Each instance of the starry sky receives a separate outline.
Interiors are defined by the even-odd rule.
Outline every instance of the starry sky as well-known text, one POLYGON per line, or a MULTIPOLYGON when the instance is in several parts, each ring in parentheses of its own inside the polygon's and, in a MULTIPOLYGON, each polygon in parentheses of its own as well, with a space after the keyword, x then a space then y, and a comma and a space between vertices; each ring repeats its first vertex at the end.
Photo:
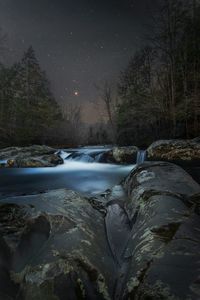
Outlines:
POLYGON ((154 0, 0 0, 0 26, 7 37, 7 45, 8 49, 5 60, 13 62, 21 58, 24 51, 31 45, 34 49, 42 67, 46 72, 51 82, 53 91, 58 101, 64 103, 71 101, 79 102, 85 105, 87 111, 86 118, 92 118, 91 104, 99 101, 95 87, 95 84, 99 84, 106 79, 115 82, 119 76, 119 72, 125 68, 130 58, 143 42, 147 23, 154 0))

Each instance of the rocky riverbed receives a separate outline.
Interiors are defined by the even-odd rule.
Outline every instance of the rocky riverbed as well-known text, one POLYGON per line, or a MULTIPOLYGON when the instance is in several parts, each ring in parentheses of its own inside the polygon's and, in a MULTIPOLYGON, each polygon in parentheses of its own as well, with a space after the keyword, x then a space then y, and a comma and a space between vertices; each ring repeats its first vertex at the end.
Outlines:
MULTIPOLYGON (((27 147, 12 147, 0 149, 0 167, 12 167, 24 168, 45 167, 53 167, 64 163, 63 155, 63 151, 43 145, 35 145, 27 147)), ((182 140, 178 139, 170 140, 159 140, 150 145, 145 152, 146 152, 146 159, 152 161, 167 161, 176 163, 184 166, 187 165, 191 166, 200 165, 200 138, 196 138, 191 140, 182 140)), ((121 147, 117 146, 103 147, 85 147, 74 149, 65 149, 69 154, 68 159, 77 161, 96 162, 118 164, 136 164, 140 149, 136 146, 121 147)))
POLYGON ((192 299, 196 300, 200 298, 199 262, 200 254, 200 186, 182 169, 174 164, 163 162, 148 162, 135 168, 121 184, 113 189, 95 197, 85 197, 75 192, 64 189, 60 189, 33 195, 10 197, 2 197, 0 201, 0 299, 4 300, 9 299, 28 300, 43 299, 50 300, 67 299, 71 300, 78 299, 150 299, 155 300, 164 299, 192 299))

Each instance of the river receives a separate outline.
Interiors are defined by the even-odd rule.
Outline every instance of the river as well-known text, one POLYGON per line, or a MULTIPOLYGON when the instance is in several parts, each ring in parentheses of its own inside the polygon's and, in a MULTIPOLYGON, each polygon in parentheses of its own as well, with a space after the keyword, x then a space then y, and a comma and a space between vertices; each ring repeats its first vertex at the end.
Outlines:
POLYGON ((66 149, 62 151, 61 155, 64 159, 64 164, 53 168, 26 168, 0 169, 0 197, 37 193, 54 189, 65 188, 80 192, 86 195, 96 195, 112 187, 120 182, 133 169, 134 165, 130 165, 126 166, 106 163, 100 163, 102 154, 110 149, 108 147, 87 147, 89 148, 70 149, 66 149))

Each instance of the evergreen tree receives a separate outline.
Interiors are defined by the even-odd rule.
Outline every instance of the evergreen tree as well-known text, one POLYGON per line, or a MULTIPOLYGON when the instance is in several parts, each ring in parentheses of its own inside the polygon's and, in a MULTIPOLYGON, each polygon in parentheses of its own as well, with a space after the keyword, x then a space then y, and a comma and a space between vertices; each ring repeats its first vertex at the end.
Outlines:
POLYGON ((13 74, 15 74, 12 84, 14 88, 13 103, 15 115, 16 135, 19 143, 26 144, 36 142, 44 142, 47 129, 54 124, 54 121, 60 117, 60 112, 59 107, 54 98, 50 90, 50 86, 45 74, 41 69, 39 64, 35 56, 34 50, 31 46, 24 55, 20 63, 14 65, 12 69, 13 74))

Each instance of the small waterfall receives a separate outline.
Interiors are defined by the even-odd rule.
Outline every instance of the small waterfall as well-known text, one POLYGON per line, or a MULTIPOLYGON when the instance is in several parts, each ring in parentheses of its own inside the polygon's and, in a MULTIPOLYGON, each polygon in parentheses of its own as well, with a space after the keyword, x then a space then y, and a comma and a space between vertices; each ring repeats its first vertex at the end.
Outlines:
POLYGON ((66 159, 70 161, 76 161, 92 163, 95 162, 104 162, 105 154, 108 150, 108 149, 88 149, 80 149, 80 150, 70 153, 66 159))
POLYGON ((146 158, 146 150, 139 150, 137 154, 137 157, 136 164, 139 165, 143 163, 144 163, 144 162, 146 158))
POLYGON ((103 151, 105 152, 102 152, 96 155, 95 158, 95 162, 104 162, 105 160, 105 153, 107 152, 103 151))
POLYGON ((68 158, 71 154, 72 153, 68 153, 62 150, 60 150, 55 153, 56 154, 62 158, 63 160, 67 159, 67 156, 68 158))
POLYGON ((93 158, 89 155, 85 153, 75 152, 73 153, 72 154, 68 156, 67 160, 72 161, 88 162, 94 162, 94 158, 93 158))

